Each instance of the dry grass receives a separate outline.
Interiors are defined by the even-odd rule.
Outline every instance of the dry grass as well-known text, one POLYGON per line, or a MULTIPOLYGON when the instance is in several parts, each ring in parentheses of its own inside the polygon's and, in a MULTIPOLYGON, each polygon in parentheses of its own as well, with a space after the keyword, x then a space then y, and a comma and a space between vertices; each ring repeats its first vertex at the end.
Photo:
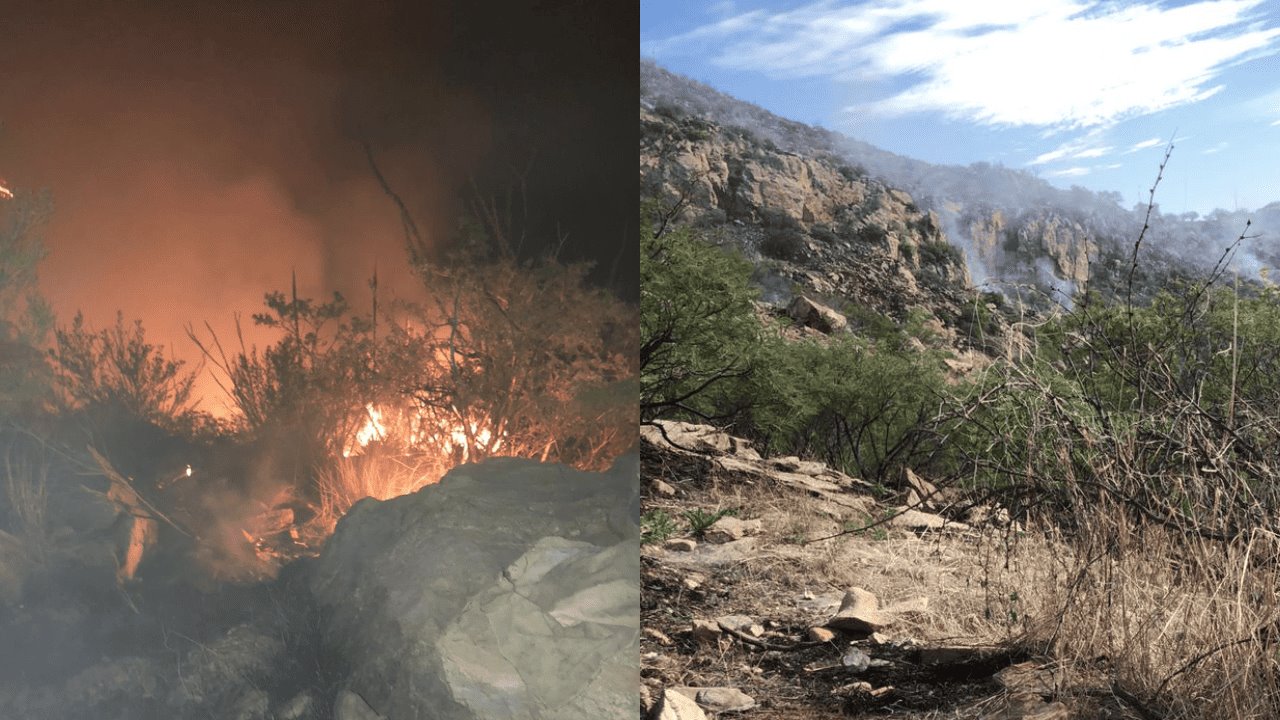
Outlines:
POLYGON ((30 559, 39 561, 43 558, 48 548, 49 463, 45 460, 32 458, 30 453, 21 451, 10 445, 3 454, 3 506, 6 513, 6 523, 13 534, 22 540, 30 559))
POLYGON ((365 455, 337 458, 317 473, 316 481, 319 492, 319 505, 314 523, 324 536, 331 534, 338 520, 359 500, 368 497, 384 500, 415 492, 425 486, 439 481, 448 468, 445 463, 408 455, 394 455, 373 452, 365 455))

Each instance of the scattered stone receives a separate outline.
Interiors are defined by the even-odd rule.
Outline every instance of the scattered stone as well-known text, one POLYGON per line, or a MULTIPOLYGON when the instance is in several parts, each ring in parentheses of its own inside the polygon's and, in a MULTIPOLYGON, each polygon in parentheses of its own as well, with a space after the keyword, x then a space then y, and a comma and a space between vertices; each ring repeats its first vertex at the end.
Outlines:
POLYGON ((850 588, 845 595, 837 612, 825 625, 828 628, 866 635, 882 629, 890 623, 893 618, 879 610, 879 604, 875 595, 861 588, 850 588))
POLYGON ((1000 527, 1008 526, 1011 520, 1008 508, 998 507, 993 507, 989 505, 977 505, 969 508, 965 515, 965 519, 968 524, 976 526, 990 525, 1000 527))
POLYGON ((835 639, 835 633, 824 627, 819 627, 815 626, 808 629, 808 636, 811 641, 816 642, 833 642, 835 639))
POLYGON ((756 704, 752 697, 734 688, 722 687, 672 687, 668 691, 682 695, 695 701, 697 705, 706 710, 718 713, 727 712, 740 712, 754 708, 756 704))
POLYGON ((739 540, 749 535, 756 535, 761 532, 762 524, 759 519, 747 520, 745 521, 729 515, 721 517, 705 531, 704 537, 708 543, 722 544, 739 540))
POLYGON ((847 318, 835 310, 825 305, 816 302, 802 295, 797 295, 788 308, 788 315, 799 323, 824 333, 829 334, 843 330, 848 324, 847 318))
POLYGON ((687 590, 692 591, 697 590, 702 587, 705 582, 705 577, 696 573, 691 573, 681 579, 681 585, 687 590))
POLYGON ((953 530, 965 530, 969 527, 962 523, 948 520, 940 515, 909 509, 898 508, 894 511, 899 513, 888 522, 890 526, 914 530, 941 529, 945 528, 953 530))
POLYGON ((852 647, 842 656, 842 664, 852 672, 856 673, 860 673, 864 671, 870 666, 872 658, 864 651, 856 647, 852 647))
POLYGON ((705 688, 698 691, 694 700, 705 709, 715 712, 739 712, 755 708, 756 702, 752 697, 734 688, 717 687, 713 688, 705 688))
POLYGON ((695 619, 692 624, 692 628, 691 633, 694 639, 699 642, 716 642, 719 638, 722 632, 718 624, 709 620, 695 619))
POLYGON ((667 497, 672 497, 676 495, 676 489, 671 485, 660 479, 655 478, 650 481, 653 491, 659 495, 667 497))
POLYGON ((761 637, 764 633, 764 627, 758 623, 751 617, 744 615, 728 615, 717 618, 717 623, 719 627, 725 630, 737 631, 755 637, 761 637))
POLYGON ((665 689, 657 704, 657 720, 706 720, 706 715, 702 708, 692 698, 677 692, 673 689, 665 689))
POLYGON ((829 469, 826 464, 819 462, 802 460, 795 456, 784 456, 767 459, 766 464, 780 470, 812 476, 819 476, 827 473, 829 469))
POLYGON ((891 642, 889 636, 878 632, 873 632, 869 638, 872 643, 876 645, 887 645, 891 642))
POLYGON ((1027 661, 1004 668, 993 676, 998 684, 1010 692, 1031 692, 1043 697, 1053 697, 1066 685, 1066 669, 1055 665, 1042 664, 1031 661, 1027 661))
POLYGON ((938 646, 934 647, 922 647, 919 651, 919 663, 928 666, 951 665, 960 665, 983 661, 992 657, 1010 653, 1007 649, 991 646, 938 646))
POLYGON ((673 538, 665 541, 662 546, 665 550, 673 552, 691 552, 696 549, 698 542, 690 538, 673 538))
POLYGON ((908 488, 908 495, 907 504, 911 507, 919 507, 932 508, 936 507, 935 501, 938 491, 937 487, 920 477, 909 468, 905 468, 905 481, 908 488))
POLYGON ((1071 716, 1067 707, 1061 702, 1046 703, 1037 694, 1030 692, 1019 692, 1007 696, 1005 712, 1001 715, 1002 720, 1068 720, 1071 716))

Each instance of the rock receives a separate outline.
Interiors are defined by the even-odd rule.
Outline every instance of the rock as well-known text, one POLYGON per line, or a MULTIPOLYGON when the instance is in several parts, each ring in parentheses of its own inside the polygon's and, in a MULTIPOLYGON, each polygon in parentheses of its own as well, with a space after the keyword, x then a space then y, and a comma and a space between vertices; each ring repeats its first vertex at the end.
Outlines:
POLYGON ((279 708, 276 712, 277 720, 304 720, 312 715, 316 704, 315 700, 310 692, 304 691, 295 696, 279 708))
POLYGON ((762 528, 761 520, 755 519, 745 521, 729 515, 725 515, 716 520, 711 526, 707 528, 703 536, 708 543, 722 544, 739 540, 746 536, 759 534, 762 528))
POLYGON ((334 714, 334 720, 386 720, 386 718, 372 709, 361 696, 349 690, 342 690, 335 701, 334 714))
POLYGON ((829 471, 828 465, 819 462, 802 460, 795 456, 785 456, 767 459, 766 464, 771 467, 788 472, 792 472, 815 477, 825 474, 829 471))
POLYGON ((936 507, 935 501, 938 490, 933 484, 921 478, 909 468, 905 468, 905 482, 908 488, 908 496, 907 505, 912 508, 919 507, 931 508, 936 507))
POLYGON ((1038 695, 1028 692, 1020 692, 1009 695, 1006 701, 1006 707, 1001 716, 1002 720, 1068 720, 1071 716, 1067 707, 1061 702, 1046 703, 1038 695))
POLYGON ((854 587, 845 594, 837 613, 824 625, 829 628, 860 634, 869 634, 882 629, 892 622, 892 617, 879 610, 879 603, 875 595, 861 588, 854 587))
POLYGON ((975 526, 992 525, 1000 527, 1008 526, 1010 520, 1009 512, 1006 508, 1000 507, 994 508, 988 505, 975 505, 966 512, 965 519, 968 524, 975 526))
POLYGON ((847 318, 832 308, 812 300, 802 295, 797 295, 788 308, 788 315, 797 322, 803 325, 827 334, 831 334, 845 329, 848 323, 847 318))
POLYGON ((921 665, 930 666, 940 666, 963 665, 984 662, 994 657, 1009 654, 1008 650, 994 646, 936 646, 919 648, 919 661, 921 665))
POLYGON ((951 521, 937 514, 923 512, 916 510, 899 508, 894 511, 899 513, 888 522, 890 526, 914 530, 939 529, 947 529, 960 531, 968 529, 968 526, 962 523, 951 521))
POLYGON ((706 577, 698 573, 691 573, 681 578, 681 585, 687 590, 692 591, 700 589, 706 581, 706 577))
POLYGON ((347 684, 367 705, 388 718, 429 717, 439 720, 477 720, 482 718, 553 717, 574 720, 628 716, 634 712, 639 676, 639 525, 634 506, 639 496, 638 459, 630 455, 605 473, 581 472, 568 467, 514 459, 495 459, 454 468, 438 483, 390 501, 361 500, 347 513, 308 572, 311 590, 326 621, 322 652, 335 654, 348 667, 347 684))
POLYGON ((1066 669, 1052 664, 1044 664, 1028 661, 1009 666, 999 671, 993 676, 997 683, 1011 693, 1018 692, 1031 692, 1043 697, 1051 697, 1057 695, 1066 684, 1066 669))
POLYGON ((677 692, 673 689, 666 689, 657 704, 657 720, 706 720, 706 714, 693 698, 677 692))
POLYGON ((835 633, 824 627, 819 627, 815 626, 808 629, 808 638, 814 642, 833 642, 835 639, 835 633))
POLYGON ((268 694, 264 690, 253 688, 243 694, 234 704, 228 717, 234 720, 268 720, 271 716, 269 711, 270 701, 268 694))
POLYGON ((241 693, 246 686, 266 682, 277 668, 286 650, 283 639, 261 628, 245 624, 233 627, 221 637, 204 644, 191 646, 183 660, 181 682, 175 684, 167 700, 173 708, 182 708, 186 715, 197 715, 197 710, 212 711, 224 706, 241 693))
POLYGON ((696 549, 698 544, 696 540, 689 538, 673 538, 665 541, 662 546, 665 550, 675 552, 690 552, 696 549))
POLYGON ((855 673, 859 673, 865 671, 871 664, 871 657, 864 651, 856 647, 851 647, 842 657, 842 663, 844 667, 855 673))
POLYGON ((751 617, 744 615, 727 615, 719 617, 716 621, 719 627, 725 630, 731 630, 739 632, 755 637, 761 637, 764 633, 764 627, 758 623, 751 617))
POLYGON ((756 702, 752 697, 734 688, 720 687, 698 689, 694 698, 695 702, 704 709, 717 713, 728 712, 741 712, 755 708, 756 702))
MULTIPOLYGON (((710 426, 677 421, 656 420, 652 425, 645 425, 640 428, 641 438, 655 445, 690 452, 716 454, 730 453, 742 446, 730 436, 710 426)), ((741 440, 741 444, 747 444, 746 440, 741 440)))
POLYGON ((656 494, 666 497, 672 497, 676 495, 676 489, 671 485, 660 479, 655 478, 650 481, 650 485, 656 494))
POLYGON ((714 642, 718 640, 722 632, 719 624, 713 621, 700 619, 695 619, 692 623, 691 635, 697 642, 714 642))
POLYGON ((869 638, 872 643, 876 645, 887 645, 890 643, 890 639, 887 635, 877 632, 871 634, 869 638))

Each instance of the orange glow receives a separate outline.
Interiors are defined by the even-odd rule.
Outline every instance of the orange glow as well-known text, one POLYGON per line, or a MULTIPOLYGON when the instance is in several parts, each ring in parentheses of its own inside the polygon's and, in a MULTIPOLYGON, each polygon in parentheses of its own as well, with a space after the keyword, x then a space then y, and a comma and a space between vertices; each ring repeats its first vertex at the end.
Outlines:
POLYGON ((0 180, 0 198, 12 199, 14 196, 12 192, 6 186, 5 182, 2 180, 0 180))

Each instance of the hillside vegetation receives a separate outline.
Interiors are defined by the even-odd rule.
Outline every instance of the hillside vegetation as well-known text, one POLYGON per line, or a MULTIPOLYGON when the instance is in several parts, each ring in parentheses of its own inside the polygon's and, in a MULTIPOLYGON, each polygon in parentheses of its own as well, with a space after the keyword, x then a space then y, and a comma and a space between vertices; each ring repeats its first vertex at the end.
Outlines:
MULTIPOLYGON (((640 108, 644 231, 641 242, 641 420, 706 422, 749 441, 766 456, 800 456, 860 480, 882 502, 900 496, 912 471, 947 491, 952 513, 977 504, 1002 506, 1012 520, 1003 551, 1006 570, 1020 547, 1043 547, 1048 577, 1013 579, 1002 596, 985 595, 987 618, 1016 615, 1000 642, 1093 681, 1053 691, 1067 700, 1103 690, 1121 699, 1126 718, 1280 717, 1276 556, 1280 556, 1280 496, 1273 478, 1280 461, 1280 291, 1262 279, 1241 281, 1225 270, 1251 237, 1248 228, 1207 264, 1190 265, 1151 247, 1165 243, 1168 222, 1139 222, 1122 241, 1090 235, 1089 225, 1043 209, 1010 217, 996 210, 979 224, 1006 257, 1025 255, 1029 268, 1048 262, 1059 280, 1078 271, 1070 285, 1015 298, 971 289, 965 257, 952 246, 939 215, 831 154, 805 155, 679 110, 640 108), (824 308, 823 322, 796 310, 800 299, 824 308), (1105 260, 1080 267, 1078 251, 1105 260)), ((871 517, 847 523, 839 541, 866 544, 880 521, 871 517)), ((741 496, 745 489, 699 490, 700 502, 741 496)), ((830 541, 798 530, 801 544, 830 541)), ((646 468, 646 475, 670 477, 665 465, 646 468)))

